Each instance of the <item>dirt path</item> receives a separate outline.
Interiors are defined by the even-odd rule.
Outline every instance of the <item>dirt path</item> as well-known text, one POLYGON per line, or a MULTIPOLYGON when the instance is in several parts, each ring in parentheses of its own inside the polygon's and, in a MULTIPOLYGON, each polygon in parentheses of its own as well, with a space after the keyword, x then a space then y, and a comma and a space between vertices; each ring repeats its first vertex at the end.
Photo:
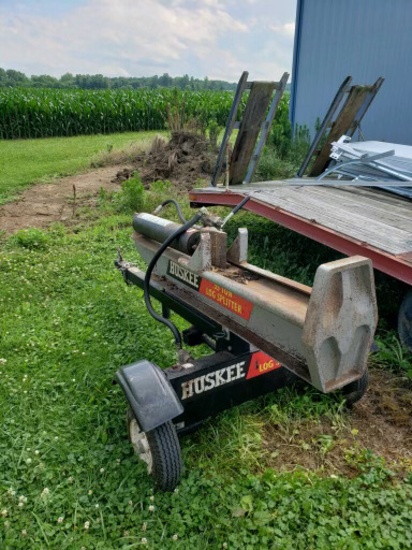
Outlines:
POLYGON ((92 206, 96 203, 96 199, 100 188, 111 191, 119 188, 119 184, 111 181, 116 175, 118 168, 112 166, 95 170, 82 174, 62 178, 52 183, 34 185, 22 193, 21 197, 18 201, 12 202, 0 207, 0 229, 10 234, 22 229, 33 227, 43 228, 55 222, 69 222, 73 215, 74 186, 76 195, 76 206, 92 206))
POLYGON ((169 142, 159 138, 154 140, 149 151, 135 155, 132 166, 125 166, 123 161, 119 164, 60 179, 52 183, 35 185, 23 192, 19 200, 0 207, 0 229, 10 234, 24 228, 35 227, 42 228, 59 221, 69 223, 73 217, 73 208, 74 188, 76 196, 76 206, 94 206, 99 189, 104 188, 107 192, 119 188, 120 184, 137 170, 145 186, 156 180, 169 180, 183 190, 189 189, 198 181, 210 177, 214 163, 215 153, 211 152, 208 142, 201 136, 185 132, 174 132, 169 142))

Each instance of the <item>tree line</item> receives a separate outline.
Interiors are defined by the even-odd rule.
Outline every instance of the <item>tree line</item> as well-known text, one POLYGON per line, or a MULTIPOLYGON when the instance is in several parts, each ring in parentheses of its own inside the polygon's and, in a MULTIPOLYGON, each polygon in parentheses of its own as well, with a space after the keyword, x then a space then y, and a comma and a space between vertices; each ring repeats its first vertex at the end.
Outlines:
POLYGON ((187 76, 172 77, 167 72, 160 76, 156 75, 149 77, 107 77, 100 74, 88 75, 65 73, 59 78, 48 75, 32 75, 28 77, 23 73, 19 71, 11 69, 7 70, 0 68, 0 88, 11 87, 48 88, 73 89, 89 89, 93 90, 112 89, 130 89, 147 88, 151 89, 162 88, 177 88, 183 90, 227 90, 231 91, 236 89, 236 83, 231 83, 220 80, 210 80, 206 77, 202 79, 187 76))

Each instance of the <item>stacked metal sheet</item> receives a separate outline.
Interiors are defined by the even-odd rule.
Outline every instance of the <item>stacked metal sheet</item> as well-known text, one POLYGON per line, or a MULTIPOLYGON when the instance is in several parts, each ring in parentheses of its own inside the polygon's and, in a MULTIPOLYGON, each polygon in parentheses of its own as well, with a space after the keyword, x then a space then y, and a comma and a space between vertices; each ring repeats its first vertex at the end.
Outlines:
POLYGON ((363 183, 370 182, 383 182, 380 187, 402 196, 412 199, 412 146, 375 141, 353 142, 349 144, 350 138, 343 136, 338 142, 332 142, 331 157, 334 163, 320 176, 319 180, 333 173, 347 178, 354 182, 358 181, 363 183))

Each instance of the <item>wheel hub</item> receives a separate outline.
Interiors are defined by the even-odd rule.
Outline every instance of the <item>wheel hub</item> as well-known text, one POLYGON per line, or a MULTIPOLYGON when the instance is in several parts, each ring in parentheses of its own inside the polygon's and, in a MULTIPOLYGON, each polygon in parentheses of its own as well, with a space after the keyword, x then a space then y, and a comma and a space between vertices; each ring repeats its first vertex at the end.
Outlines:
POLYGON ((129 430, 131 443, 136 453, 142 461, 146 463, 147 467, 148 474, 152 474, 153 463, 153 459, 148 440, 146 435, 139 425, 136 419, 131 419, 129 423, 129 430))

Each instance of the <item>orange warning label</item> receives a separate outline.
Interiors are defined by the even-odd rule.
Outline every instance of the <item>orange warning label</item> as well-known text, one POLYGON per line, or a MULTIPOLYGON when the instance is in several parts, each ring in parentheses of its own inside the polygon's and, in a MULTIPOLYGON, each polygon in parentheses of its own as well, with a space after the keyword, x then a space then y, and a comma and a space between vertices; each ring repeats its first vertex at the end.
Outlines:
POLYGON ((254 377, 259 376, 276 369, 282 366, 281 364, 268 355, 261 351, 258 351, 252 355, 246 378, 246 379, 250 379, 254 377))
POLYGON ((247 320, 249 319, 253 308, 253 304, 244 298, 235 294, 231 291, 209 281, 202 279, 199 290, 199 292, 226 309, 247 320))

